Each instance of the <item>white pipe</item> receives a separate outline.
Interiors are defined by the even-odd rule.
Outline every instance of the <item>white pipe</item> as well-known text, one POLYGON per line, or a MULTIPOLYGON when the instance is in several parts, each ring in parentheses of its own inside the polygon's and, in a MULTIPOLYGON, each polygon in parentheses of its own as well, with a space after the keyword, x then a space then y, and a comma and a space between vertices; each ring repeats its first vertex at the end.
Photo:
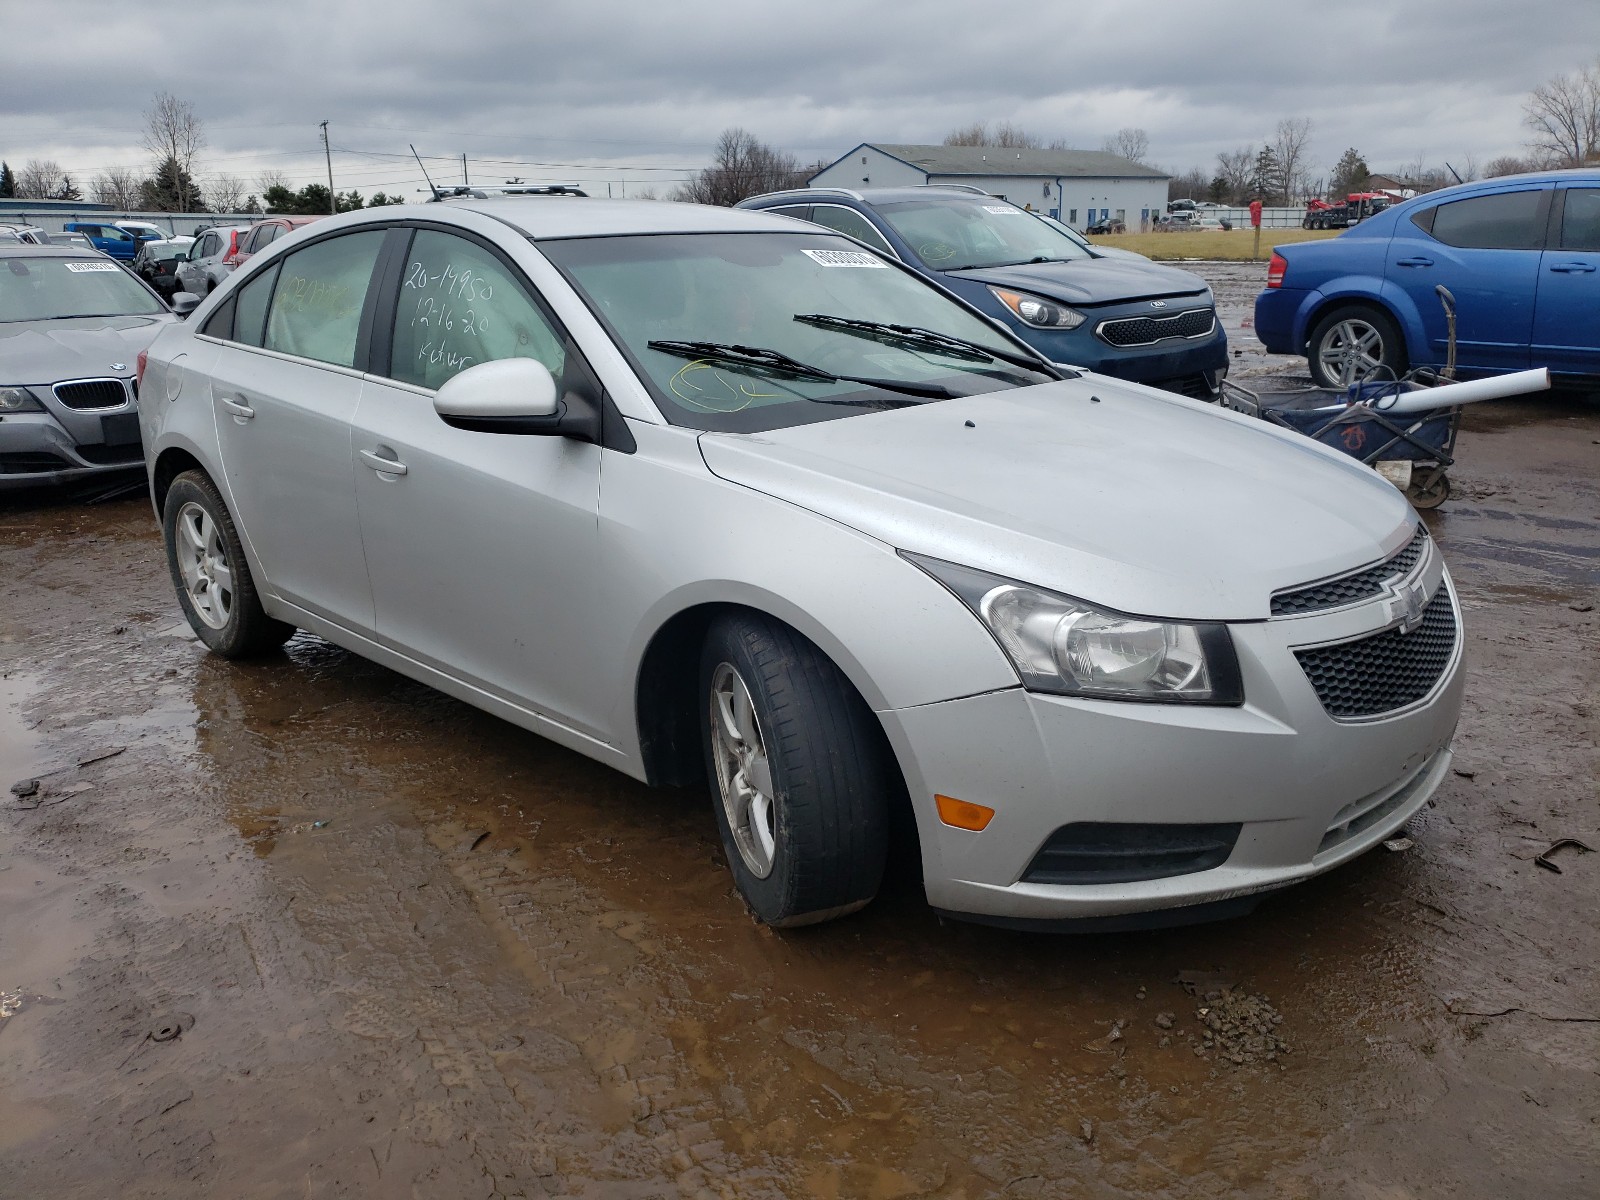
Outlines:
POLYGON ((1386 397, 1370 404, 1376 411, 1387 414, 1406 414, 1446 408, 1480 401, 1513 397, 1551 388, 1551 377, 1547 367, 1463 382, 1449 383, 1399 394, 1398 398, 1386 397))

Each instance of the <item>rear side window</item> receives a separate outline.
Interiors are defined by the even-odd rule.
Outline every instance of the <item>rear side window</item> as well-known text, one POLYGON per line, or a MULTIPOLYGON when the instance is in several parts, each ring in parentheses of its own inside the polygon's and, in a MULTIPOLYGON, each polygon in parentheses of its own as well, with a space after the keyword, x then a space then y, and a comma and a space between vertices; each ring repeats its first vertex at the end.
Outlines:
POLYGON ((1449 245, 1465 248, 1514 249, 1538 249, 1543 243, 1543 198, 1549 193, 1541 190, 1529 190, 1475 197, 1441 205, 1434 209, 1431 231, 1434 238, 1449 245))
POLYGON ((419 230, 413 240, 404 270, 396 315, 389 374, 394 379, 435 390, 459 372, 479 363, 517 357, 535 358, 561 380, 566 359, 562 339, 518 277, 494 254, 468 239, 432 230, 419 230))
POLYGON ((1574 188, 1566 189, 1561 227, 1560 247, 1567 250, 1600 251, 1600 188, 1574 188))
POLYGON ((330 238, 293 253, 282 262, 266 323, 264 346, 268 349, 344 367, 353 367, 361 313, 386 231, 377 229, 330 238))
POLYGON ((245 344, 258 347, 263 345, 266 314, 281 264, 275 264, 242 286, 236 294, 236 307, 233 325, 233 340, 245 344))
POLYGON ((810 205, 804 205, 800 206, 786 206, 770 208, 764 211, 797 219, 810 220, 810 205))
POLYGON ((857 212, 840 206, 826 205, 816 205, 813 210, 811 218, 813 222, 846 234, 866 243, 882 253, 892 256, 893 252, 884 238, 868 220, 857 212))

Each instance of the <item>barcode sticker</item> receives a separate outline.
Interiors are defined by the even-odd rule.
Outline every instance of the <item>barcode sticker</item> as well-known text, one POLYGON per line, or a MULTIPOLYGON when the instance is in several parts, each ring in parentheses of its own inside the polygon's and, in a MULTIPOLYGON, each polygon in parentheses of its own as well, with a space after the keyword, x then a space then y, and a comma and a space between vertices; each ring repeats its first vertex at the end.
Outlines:
POLYGON ((887 264, 875 255, 866 251, 840 251, 804 249, 804 253, 822 266, 832 267, 880 268, 887 269, 887 264))
POLYGON ((69 272, 78 273, 108 271, 117 271, 121 269, 117 264, 110 262, 69 262, 64 265, 69 272))

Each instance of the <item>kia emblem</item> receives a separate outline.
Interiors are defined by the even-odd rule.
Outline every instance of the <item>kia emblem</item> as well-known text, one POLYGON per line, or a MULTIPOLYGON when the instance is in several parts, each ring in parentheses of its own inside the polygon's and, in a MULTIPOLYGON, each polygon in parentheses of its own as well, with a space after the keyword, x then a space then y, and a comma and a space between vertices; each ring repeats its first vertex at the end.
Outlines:
POLYGON ((1161 300, 1150 301, 1150 307, 1160 309, 1166 307, 1166 301, 1161 300))

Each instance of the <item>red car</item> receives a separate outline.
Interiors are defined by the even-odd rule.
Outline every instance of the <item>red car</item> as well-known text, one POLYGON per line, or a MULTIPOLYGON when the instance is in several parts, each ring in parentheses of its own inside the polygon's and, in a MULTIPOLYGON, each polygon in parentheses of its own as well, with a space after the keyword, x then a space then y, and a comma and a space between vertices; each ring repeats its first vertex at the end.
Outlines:
POLYGON ((227 267, 236 268, 277 239, 300 227, 322 219, 318 216, 281 216, 268 218, 252 225, 238 236, 228 255, 223 260, 227 267))

